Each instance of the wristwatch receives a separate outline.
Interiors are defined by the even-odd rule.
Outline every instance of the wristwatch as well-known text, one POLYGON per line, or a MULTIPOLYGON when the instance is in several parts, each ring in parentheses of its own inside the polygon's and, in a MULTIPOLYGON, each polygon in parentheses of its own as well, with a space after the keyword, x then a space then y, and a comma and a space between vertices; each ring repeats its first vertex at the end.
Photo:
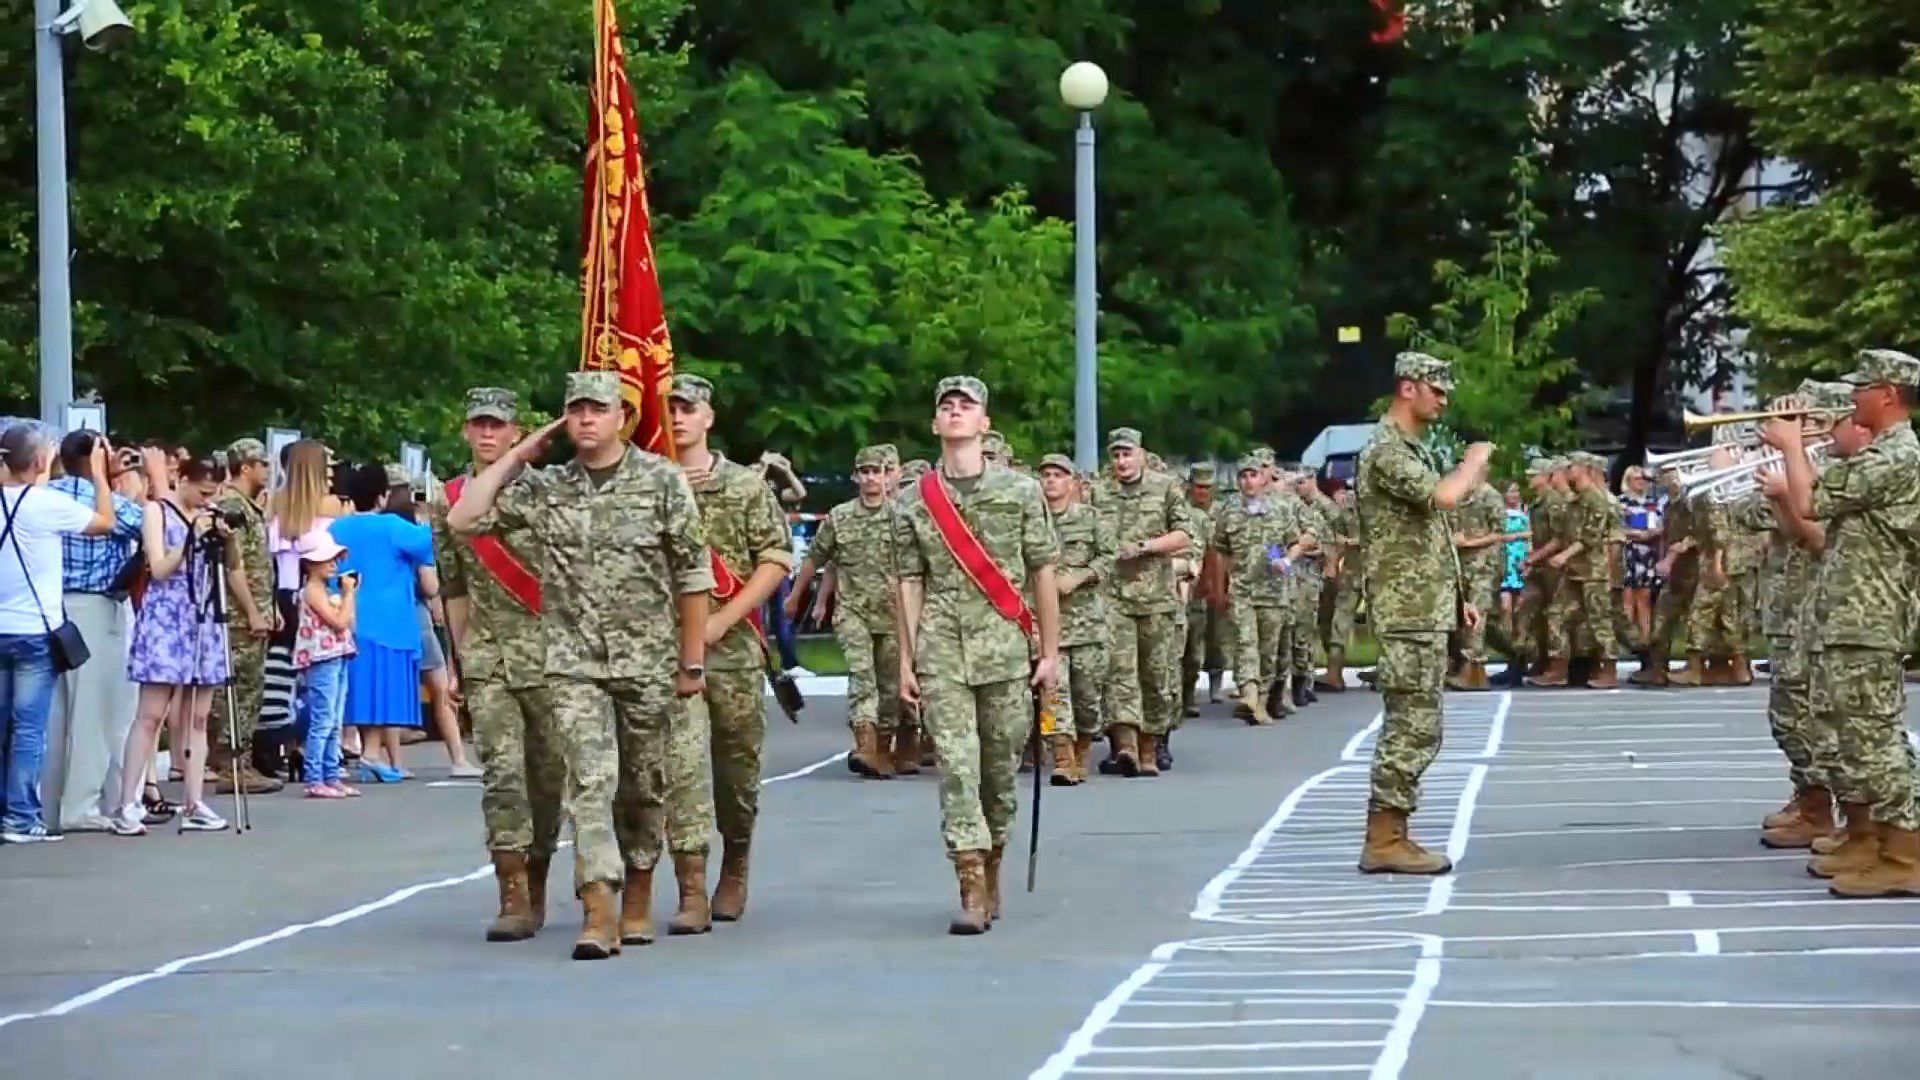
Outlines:
POLYGON ((706 670, 704 664, 683 665, 679 669, 680 673, 686 675, 696 678, 703 678, 706 670))

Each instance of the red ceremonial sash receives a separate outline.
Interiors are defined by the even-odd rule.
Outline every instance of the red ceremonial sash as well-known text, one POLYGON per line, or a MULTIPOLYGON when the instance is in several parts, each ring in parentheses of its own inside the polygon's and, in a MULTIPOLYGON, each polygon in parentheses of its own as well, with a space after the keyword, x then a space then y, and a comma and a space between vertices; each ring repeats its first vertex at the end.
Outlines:
POLYGON ((937 469, 924 473, 918 484, 932 521, 945 546, 967 576, 986 597, 998 613, 1015 624, 1030 638, 1036 635, 1036 619, 1020 591, 993 559, 961 515, 937 469))
MULTIPOLYGON (((710 548, 710 562, 715 584, 712 594, 714 598, 724 604, 739 592, 744 583, 731 569, 717 548, 710 548)), ((757 606, 745 616, 758 637, 764 635, 761 609, 757 606)))
MULTIPOLYGON (((508 593, 531 613, 540 614, 542 605, 541 586, 537 576, 520 561, 498 537, 490 534, 470 538, 470 544, 478 562, 508 593)), ((445 484, 450 505, 458 502, 464 489, 466 477, 457 477, 445 484)))

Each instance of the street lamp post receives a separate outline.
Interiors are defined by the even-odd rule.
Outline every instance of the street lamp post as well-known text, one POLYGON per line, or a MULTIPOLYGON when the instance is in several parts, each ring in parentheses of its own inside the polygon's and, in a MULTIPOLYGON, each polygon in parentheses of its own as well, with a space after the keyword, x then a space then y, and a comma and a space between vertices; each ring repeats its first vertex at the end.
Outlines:
POLYGON ((1075 275, 1075 459, 1081 469, 1090 471, 1098 465, 1097 298, 1095 234, 1095 132, 1091 113, 1105 101, 1109 88, 1108 78, 1098 65, 1083 60, 1068 67, 1060 78, 1060 92, 1064 103, 1080 112, 1075 139, 1075 237, 1076 270, 1075 275))

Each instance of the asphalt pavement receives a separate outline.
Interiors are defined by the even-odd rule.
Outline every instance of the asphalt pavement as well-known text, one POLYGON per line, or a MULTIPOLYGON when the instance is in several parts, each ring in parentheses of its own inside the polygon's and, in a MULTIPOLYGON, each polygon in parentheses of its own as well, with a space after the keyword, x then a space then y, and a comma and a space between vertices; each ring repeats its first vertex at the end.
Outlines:
MULTIPOLYGON (((743 922, 583 964, 567 959, 578 921, 560 864, 548 930, 529 943, 482 942, 493 899, 473 783, 447 781, 435 746, 413 748, 420 779, 345 802, 310 803, 293 792, 254 800, 250 834, 90 836, 0 852, 0 1058, 20 1077, 407 1075, 411 1077, 661 1073, 721 1077, 1057 1077, 1071 1075, 1368 1075, 1379 1078, 1904 1076, 1913 1070, 1920 908, 1908 901, 1832 902, 1795 856, 1758 847, 1756 822, 1788 793, 1755 690, 1450 695, 1446 748, 1428 778, 1415 832, 1454 854, 1460 871, 1438 880, 1367 878, 1353 872, 1379 698, 1353 691, 1269 729, 1248 729, 1214 706, 1175 737, 1176 769, 1159 780, 1107 778, 1045 793, 1037 891, 1024 892, 1027 799, 1007 873, 1007 918, 979 939, 944 934, 957 893, 938 838, 937 776, 861 782, 846 771, 843 703, 816 695, 799 727, 772 720, 751 900, 743 922)), ((671 910, 671 874, 656 879, 656 911, 671 910)))

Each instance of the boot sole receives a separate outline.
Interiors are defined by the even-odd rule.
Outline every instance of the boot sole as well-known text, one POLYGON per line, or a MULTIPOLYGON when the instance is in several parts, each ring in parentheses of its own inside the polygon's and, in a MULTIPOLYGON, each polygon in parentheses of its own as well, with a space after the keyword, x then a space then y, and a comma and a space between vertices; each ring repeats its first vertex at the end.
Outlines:
POLYGON ((1813 837, 1771 837, 1763 833, 1760 838, 1760 845, 1766 848, 1777 850, 1810 850, 1813 837))
POLYGON ((1138 762, 1131 756, 1123 753, 1116 758, 1114 765, 1114 771, 1125 778, 1136 778, 1142 774, 1138 762))
POLYGON ((610 947, 598 942, 576 942, 572 951, 572 959, 579 961, 604 960, 618 955, 620 949, 617 944, 610 947))
POLYGON ((1412 869, 1383 864, 1377 865, 1372 865, 1362 862, 1357 865, 1360 872, 1366 874, 1398 873, 1414 876, 1439 876, 1452 872, 1453 867, 1449 861, 1445 866, 1434 869, 1412 869))
POLYGON ((535 935, 535 929, 504 929, 489 928, 485 935, 485 941, 492 943, 504 943, 531 940, 535 935))
POLYGON ((948 932, 950 936, 978 936, 984 934, 990 930, 992 925, 990 920, 982 925, 976 926, 970 922, 951 921, 948 932))
POLYGON ((1076 786, 1077 781, 1066 776, 1060 773, 1053 773, 1049 779, 1050 786, 1057 787, 1067 787, 1076 786))
POLYGON ((670 936, 694 936, 711 932, 711 925, 707 925, 694 927, 678 925, 670 925, 668 932, 670 936))
POLYGON ((652 934, 634 934, 622 933, 621 940, 622 945, 644 946, 653 944, 656 940, 656 936, 652 934))

